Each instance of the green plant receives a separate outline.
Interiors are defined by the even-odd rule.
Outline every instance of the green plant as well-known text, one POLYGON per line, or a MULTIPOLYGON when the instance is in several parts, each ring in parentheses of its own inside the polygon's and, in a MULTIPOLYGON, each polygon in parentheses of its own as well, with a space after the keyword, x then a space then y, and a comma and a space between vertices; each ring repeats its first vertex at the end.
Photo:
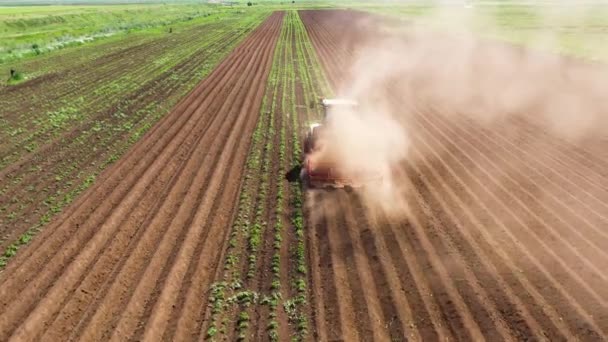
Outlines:
MULTIPOLYGON (((10 71, 10 75, 7 81, 7 83, 12 84, 20 82, 20 81, 24 80, 24 76, 22 72, 20 72, 15 69, 11 68, 10 71)), ((13 131, 11 135, 13 136, 19 133, 22 133, 19 131, 13 131)))
POLYGON ((210 338, 214 337, 217 333, 217 328, 214 326, 212 326, 208 328, 206 337, 209 338, 210 338))

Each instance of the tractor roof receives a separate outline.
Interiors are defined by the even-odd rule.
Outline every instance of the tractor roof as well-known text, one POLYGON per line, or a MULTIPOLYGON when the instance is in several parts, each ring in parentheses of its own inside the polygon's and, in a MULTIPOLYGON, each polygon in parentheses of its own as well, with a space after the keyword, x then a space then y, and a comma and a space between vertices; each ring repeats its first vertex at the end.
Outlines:
POLYGON ((309 126, 310 129, 314 129, 318 127, 320 127, 323 125, 319 123, 313 123, 309 125, 309 126))
POLYGON ((323 99, 322 102, 323 106, 327 107, 332 106, 356 106, 359 104, 355 101, 350 99, 340 98, 335 98, 333 99, 323 99))

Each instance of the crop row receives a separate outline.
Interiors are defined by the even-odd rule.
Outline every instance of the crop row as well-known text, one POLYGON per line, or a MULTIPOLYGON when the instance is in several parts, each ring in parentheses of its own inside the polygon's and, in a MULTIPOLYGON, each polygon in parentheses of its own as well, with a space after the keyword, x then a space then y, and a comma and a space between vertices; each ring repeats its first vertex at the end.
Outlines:
MULTIPOLYGON (((111 108, 127 94, 138 90, 149 81, 199 54, 226 45, 240 36, 238 26, 240 21, 234 21, 227 25, 223 23, 213 24, 197 27, 157 39, 116 53, 112 53, 56 75, 52 82, 34 80, 16 90, 8 89, 0 93, 0 97, 4 103, 0 111, 6 123, 0 130, 1 143, 0 148, 4 156, 0 165, 5 166, 21 157, 24 152, 30 152, 67 129, 88 119, 100 110, 111 108), (200 39, 200 33, 205 33, 205 39, 200 39)), ((182 75, 170 75, 176 78, 182 75)))
MULTIPOLYGON (((268 191, 268 182, 270 175, 271 152, 273 148, 272 137, 274 130, 276 115, 276 95, 279 88, 280 64, 281 52, 284 46, 284 30, 282 30, 273 57, 273 62, 261 108, 260 116, 253 135, 249 154, 243 178, 237 214, 234 221, 226 254, 224 270, 220 281, 215 283, 212 287, 210 298, 211 308, 210 324, 207 330, 207 338, 213 338, 217 333, 230 335, 229 326, 232 322, 228 321, 228 317, 238 315, 235 328, 238 332, 237 338, 245 339, 245 330, 249 327, 249 313, 245 310, 252 305, 260 301, 259 291, 252 290, 245 287, 255 275, 258 258, 257 254, 261 240, 262 231, 267 225, 264 218, 267 214, 267 203, 265 202, 268 191)), ((275 306, 278 298, 271 300, 264 298, 262 302, 275 306)))
POLYGON ((225 265, 211 289, 207 338, 212 340, 221 337, 240 340, 261 338, 277 341, 286 339, 288 334, 295 340, 304 340, 309 332, 308 275, 302 189, 299 182, 288 183, 285 179, 286 173, 296 170, 302 159, 301 138, 302 129, 309 120, 318 117, 317 99, 328 90, 327 85, 301 20, 295 11, 289 11, 285 17, 281 34, 276 50, 258 123, 252 139, 250 152, 243 178, 237 213, 225 254, 225 265))
MULTIPOLYGON (((146 69, 136 71, 145 77, 148 70, 160 70, 160 74, 152 73, 138 85, 130 82, 128 87, 116 82, 116 92, 109 93, 101 91, 90 99, 89 117, 78 123, 68 122, 67 131, 60 132, 57 137, 37 150, 26 155, 13 166, 12 164, 0 172, 0 195, 2 206, 0 210, 0 247, 6 249, 0 259, 0 267, 4 267, 9 258, 57 213, 92 183, 99 173, 115 161, 182 97, 193 86, 212 70, 214 65, 227 53, 254 27, 264 18, 263 14, 237 22, 233 22, 203 40, 198 41, 194 32, 183 36, 177 35, 173 38, 188 39, 189 44, 180 44, 185 50, 180 57, 175 51, 172 56, 180 62, 167 63, 170 67, 147 62, 142 64, 146 69), (95 107, 94 103, 103 103, 112 102, 111 108, 95 107), (111 97, 117 97, 116 103, 111 101, 111 97)), ((84 108, 88 99, 81 95, 84 108)), ((126 68, 125 73, 133 72, 126 68)), ((53 125, 47 121, 45 125, 53 125)))
MULTIPOLYGON (((320 113, 318 100, 323 96, 328 97, 332 95, 304 26, 297 12, 292 12, 289 17, 291 25, 293 25, 292 39, 297 69, 292 78, 301 80, 292 84, 292 112, 300 112, 299 117, 293 116, 292 145, 291 149, 293 162, 302 166, 302 134, 312 120, 316 121, 320 119, 320 113), (296 108, 296 103, 305 105, 296 108)), ((290 324, 295 325, 297 340, 303 340, 308 332, 308 319, 310 315, 309 296, 309 279, 308 274, 306 237, 303 208, 305 199, 300 185, 294 182, 291 186, 291 193, 290 204, 292 208, 291 218, 291 225, 296 237, 291 256, 293 267, 296 271, 291 279, 292 297, 283 305, 288 314, 290 324)))

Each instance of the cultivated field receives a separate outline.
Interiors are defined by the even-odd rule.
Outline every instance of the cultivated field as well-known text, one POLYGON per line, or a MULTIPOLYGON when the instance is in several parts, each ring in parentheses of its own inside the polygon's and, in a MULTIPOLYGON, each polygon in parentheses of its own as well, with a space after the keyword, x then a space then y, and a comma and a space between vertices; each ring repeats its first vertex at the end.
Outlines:
POLYGON ((259 13, 198 25, 169 34, 145 38, 134 36, 39 59, 23 62, 22 70, 35 70, 42 74, 27 82, 4 88, 0 93, 1 109, 0 150, 0 248, 8 251, 0 260, 2 268, 10 256, 37 231, 92 183, 97 175, 114 162, 204 77, 208 75, 224 56, 228 53, 266 17, 269 13, 259 13))
POLYGON ((434 341, 561 340, 599 341, 608 339, 608 140, 606 136, 608 102, 601 97, 608 75, 603 66, 492 41, 479 41, 421 29, 377 14, 347 10, 270 10, 260 8, 234 11, 220 19, 201 19, 167 32, 133 34, 25 59, 20 65, 29 79, 0 88, 0 240, 0 340, 207 340, 434 341), (346 159, 371 164, 392 157, 384 182, 352 190, 308 188, 299 178, 304 156, 302 136, 310 123, 321 120, 320 97, 356 97, 365 112, 357 124, 344 118, 346 159))
POLYGON ((242 166, 247 156, 250 135, 255 126, 275 46, 282 24, 282 13, 274 13, 262 24, 201 83, 148 133, 117 163, 100 176, 96 184, 55 220, 4 273, 0 294, 3 309, 0 332, 3 340, 9 338, 58 340, 66 337, 90 340, 116 338, 121 340, 163 336, 181 340, 200 334, 200 318, 205 309, 205 292, 209 287, 214 269, 220 261, 222 244, 232 217, 231 210, 237 197, 242 166))
MULTIPOLYGON (((594 155, 606 141, 591 139, 584 148, 574 146, 553 137, 524 115, 489 128, 418 98, 405 96, 396 83, 384 89, 391 105, 409 113, 405 117, 412 142, 409 161, 396 171, 398 183, 404 184, 409 207, 407 219, 397 220, 382 212, 366 215, 357 194, 313 192, 310 199, 313 203, 309 217, 314 306, 319 337, 327 340, 386 339, 407 335, 414 339, 498 340, 502 339, 603 340, 608 332, 607 279, 604 271, 608 265, 606 169, 605 154, 594 155)), ((356 22, 370 20, 360 13, 304 11, 301 16, 333 86, 338 89, 342 82, 352 81, 351 64, 358 48, 379 37, 371 32, 358 32, 356 22)))
POLYGON ((101 6, 88 5, 58 6, 27 6, 5 7, 0 3, 0 63, 18 60, 23 58, 34 57, 65 48, 89 43, 95 40, 111 38, 120 39, 129 34, 156 31, 167 31, 171 28, 176 29, 195 22, 199 23, 229 16, 229 12, 221 6, 148 4, 110 5, 109 1, 101 6))

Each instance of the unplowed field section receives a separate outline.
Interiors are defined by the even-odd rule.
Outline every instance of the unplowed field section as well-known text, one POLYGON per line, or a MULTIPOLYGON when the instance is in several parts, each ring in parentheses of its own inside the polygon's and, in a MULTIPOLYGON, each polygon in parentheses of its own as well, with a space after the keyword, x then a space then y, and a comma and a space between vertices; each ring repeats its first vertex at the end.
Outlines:
MULTIPOLYGON (((403 340, 406 336, 415 340, 570 340, 601 341, 608 337, 608 161, 588 151, 601 150, 602 142, 588 142, 583 149, 552 136, 521 117, 505 123, 505 127, 490 128, 465 119, 457 119, 446 110, 434 108, 433 104, 413 103, 401 97, 398 86, 392 85, 386 89, 392 107, 410 109, 407 118, 411 143, 410 158, 396 172, 405 189, 410 212, 406 220, 389 219, 387 213, 367 214, 357 193, 311 191, 308 200, 314 209, 308 215, 314 313, 317 338, 324 340, 403 340)), ((349 65, 358 46, 375 36, 358 30, 357 20, 370 20, 368 15, 345 11, 301 11, 300 15, 327 74, 337 91, 348 78, 349 65)))
POLYGON ((281 28, 283 13, 273 13, 168 115, 155 126, 121 159, 100 176, 95 184, 59 216, 25 249, 14 259, 0 277, 0 339, 56 341, 78 339, 87 340, 142 340, 156 339, 191 340, 201 337, 201 326, 206 307, 206 294, 220 259, 221 248, 232 220, 243 167, 249 148, 251 135, 256 124, 275 47, 281 28))

